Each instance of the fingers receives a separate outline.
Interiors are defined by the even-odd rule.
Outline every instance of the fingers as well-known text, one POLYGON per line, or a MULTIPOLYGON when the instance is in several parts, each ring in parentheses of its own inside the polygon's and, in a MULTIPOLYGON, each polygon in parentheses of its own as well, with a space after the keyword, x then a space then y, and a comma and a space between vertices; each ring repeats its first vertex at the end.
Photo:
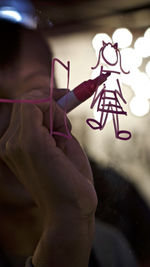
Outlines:
MULTIPOLYGON (((35 105, 27 104, 22 105, 21 109, 22 119, 22 131, 27 133, 26 134, 25 138, 29 138, 27 139, 30 140, 34 137, 32 137, 33 133, 32 134, 31 129, 33 129, 35 137, 40 136, 41 136, 41 139, 46 138, 50 138, 50 133, 52 134, 54 138, 57 146, 63 151, 67 138, 63 136, 67 136, 67 135, 69 131, 69 135, 71 131, 71 125, 63 110, 60 108, 54 100, 53 99, 51 104, 50 102, 44 103, 39 103, 35 105), (57 133, 55 134, 53 135, 53 133, 57 133)), ((43 97, 43 93, 39 91, 34 90, 34 91, 29 94, 28 93, 28 98, 33 99, 39 99, 48 98, 48 95, 43 97)), ((64 89, 62 93, 64 94, 64 89)))
POLYGON ((64 152, 66 155, 74 164, 79 171, 81 173, 91 182, 93 183, 93 177, 90 165, 86 155, 81 147, 79 143, 76 139, 75 137, 71 137, 73 138, 69 140, 67 140, 66 145, 64 151, 64 152))
POLYGON ((13 161, 13 158, 17 156, 18 156, 19 145, 18 136, 20 125, 20 104, 16 104, 13 106, 11 118, 9 126, 6 131, 3 135, 0 140, 0 157, 16 176, 18 176, 17 168, 16 167, 13 161))
POLYGON ((2 103, 0 103, 0 139, 6 131, 9 125, 12 111, 12 104, 2 103))
MULTIPOLYGON (((53 128, 54 126, 54 131, 61 130, 63 131, 61 132, 65 132, 64 123, 64 119, 66 116, 65 112, 57 105, 53 99, 52 100, 49 98, 49 94, 46 94, 38 90, 34 90, 29 93, 23 96, 23 99, 27 100, 29 99, 34 101, 39 100, 39 101, 38 103, 35 103, 35 107, 36 106, 40 109, 43 114, 43 125, 46 126, 47 129, 50 130, 50 120, 54 122, 53 128), (41 100, 42 100, 41 103, 40 100, 41 100)), ((66 94, 66 89, 55 89, 54 92, 56 98, 60 98, 62 95, 66 94)), ((66 119, 66 123, 69 130, 71 129, 71 125, 67 117, 66 119)))
MULTIPOLYGON (((48 103, 40 103, 36 104, 30 103, 22 103, 14 104, 13 107, 10 123, 8 128, 3 136, 0 141, 1 153, 6 154, 5 152, 10 148, 13 150, 12 147, 17 145, 16 144, 20 142, 22 149, 28 149, 33 146, 33 142, 36 142, 37 144, 43 140, 43 138, 48 138, 52 145, 56 145, 56 143, 59 148, 63 149, 65 145, 66 140, 63 136, 67 135, 67 131, 71 132, 71 125, 64 112, 56 103, 53 99, 52 103, 46 102, 48 103), (50 134, 50 127, 53 127, 52 132, 56 132, 62 136, 56 135, 55 141, 50 134), (50 125, 50 120, 52 121, 52 125, 50 125)), ((46 99, 47 97, 45 94, 43 97, 43 93, 38 90, 33 90, 33 91, 23 96, 22 100, 29 100, 46 99)), ((61 93, 64 94, 64 89, 61 93)))
POLYGON ((9 147, 8 145, 10 144, 11 140, 11 139, 15 134, 18 131, 20 123, 20 104, 14 104, 13 107, 10 121, 9 126, 6 131, 3 135, 0 140, 1 150, 2 153, 4 151, 6 146, 9 147), (9 144, 8 142, 9 139, 9 144))
POLYGON ((68 91, 71 91, 68 89, 54 89, 53 92, 53 96, 55 100, 56 101, 68 93, 68 91))

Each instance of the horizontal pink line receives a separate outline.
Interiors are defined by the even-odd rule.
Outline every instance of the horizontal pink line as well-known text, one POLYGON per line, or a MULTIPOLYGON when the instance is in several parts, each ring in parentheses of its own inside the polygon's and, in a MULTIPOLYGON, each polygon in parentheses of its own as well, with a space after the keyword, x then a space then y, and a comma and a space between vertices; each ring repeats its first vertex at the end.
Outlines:
POLYGON ((41 103, 50 102, 51 99, 50 98, 47 98, 43 99, 38 99, 34 100, 24 99, 14 99, 16 100, 8 99, 0 99, 0 102, 3 103, 25 103, 34 104, 41 103))

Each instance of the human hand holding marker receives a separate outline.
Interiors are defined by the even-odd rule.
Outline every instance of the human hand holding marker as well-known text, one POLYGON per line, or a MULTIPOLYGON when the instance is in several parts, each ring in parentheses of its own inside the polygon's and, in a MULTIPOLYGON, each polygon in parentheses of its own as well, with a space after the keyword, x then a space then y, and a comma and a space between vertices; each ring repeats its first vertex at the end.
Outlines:
MULTIPOLYGON (((35 266, 49 267, 50 263, 54 267, 64 267, 68 266, 73 267, 79 266, 86 267, 88 264, 88 256, 90 252, 93 237, 94 215, 97 199, 93 184, 91 171, 88 160, 80 146, 73 136, 70 140, 59 136, 51 136, 49 133, 49 104, 52 104, 53 114, 53 123, 54 131, 65 131, 64 122, 64 111, 57 106, 58 98, 62 98, 62 90, 54 90, 54 96, 57 103, 53 100, 52 103, 47 102, 39 103, 18 102, 13 105, 13 110, 9 127, 1 139, 0 145, 1 149, 1 157, 18 179, 25 187, 42 211, 45 223, 45 234, 41 238, 32 260, 35 266), (64 249, 59 256, 58 244, 64 249), (70 257, 66 256, 66 251, 70 251, 69 253, 70 257), (44 262, 39 263, 43 257, 44 252, 44 262), (69 239, 65 239, 69 231, 69 239), (74 249, 69 250, 73 243, 74 249), (81 261, 72 261, 73 258, 81 261), (45 248, 43 252, 43 244, 45 248), (74 232, 71 231, 74 227, 74 232)), ((99 81, 99 77, 93 80, 85 82, 73 90, 77 93, 78 89, 91 88, 90 94, 94 92, 99 84, 106 80, 106 76, 103 76, 104 80, 99 81)), ((44 95, 39 91, 35 90, 23 96, 23 100, 47 99, 48 95, 44 95)), ((80 99, 79 103, 85 101, 80 99)))
MULTIPOLYGON (((63 152, 54 137, 49 134, 49 130, 44 117, 49 111, 49 103, 32 104, 24 103, 14 103, 10 124, 7 130, 1 139, 0 145, 1 157, 18 179, 27 189, 36 203, 40 208, 44 217, 45 226, 44 233, 41 238, 37 248, 33 256, 33 262, 34 266, 38 266, 47 267, 51 266, 56 267, 64 267, 68 266, 73 267, 86 267, 88 264, 88 256, 90 252, 93 234, 94 215, 97 199, 92 180, 92 175, 89 163, 84 153, 79 144, 74 137, 70 139, 61 138, 62 143, 64 139, 64 147, 63 152), (60 251, 57 246, 61 246, 61 255, 59 255, 60 251), (66 251, 68 251, 68 255, 66 258, 66 251), (44 264, 42 260, 44 257, 44 264), (72 227, 74 230, 72 233, 72 227), (69 249, 73 246, 73 249, 69 249)), ((63 126, 62 124, 64 112, 53 100, 53 114, 54 130, 59 130, 63 131, 63 126)), ((35 90, 23 96, 27 99, 43 98, 43 94, 35 90)))

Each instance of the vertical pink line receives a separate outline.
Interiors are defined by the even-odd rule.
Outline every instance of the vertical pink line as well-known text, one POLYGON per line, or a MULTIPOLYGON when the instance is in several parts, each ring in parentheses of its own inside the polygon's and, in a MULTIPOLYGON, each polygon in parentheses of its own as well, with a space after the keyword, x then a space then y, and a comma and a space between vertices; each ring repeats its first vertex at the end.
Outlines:
MULTIPOLYGON (((67 90, 69 90, 69 86, 70 76, 70 63, 68 60, 67 65, 68 65, 67 68, 67 90)), ((71 135, 69 131, 67 125, 67 123, 66 118, 67 120, 66 111, 64 115, 65 126, 67 133, 68 138, 71 138, 71 135)))
POLYGON ((70 62, 68 60, 67 64, 68 64, 67 68, 68 72, 67 79, 67 88, 69 91, 69 87, 70 75, 70 62))
POLYGON ((53 87, 54 75, 54 71, 55 57, 52 61, 51 68, 51 72, 50 87, 50 95, 49 99, 50 103, 50 115, 49 119, 50 125, 49 124, 50 130, 50 135, 52 135, 53 131, 53 123, 52 108, 52 104, 53 98, 52 100, 53 92, 53 87))
MULTIPOLYGON (((52 62, 51 72, 51 76, 50 91, 50 102, 52 103, 53 87, 54 74, 55 62, 56 61, 61 65, 67 70, 67 91, 69 88, 70 72, 70 64, 69 60, 67 63, 67 67, 62 61, 58 60, 60 59, 54 58, 52 62)), ((64 109, 64 123, 66 131, 67 134, 62 133, 58 132, 53 132, 53 125, 52 110, 52 106, 51 104, 50 111, 50 133, 51 135, 54 134, 63 136, 67 138, 70 138, 71 136, 67 126, 67 119, 66 112, 64 109)))

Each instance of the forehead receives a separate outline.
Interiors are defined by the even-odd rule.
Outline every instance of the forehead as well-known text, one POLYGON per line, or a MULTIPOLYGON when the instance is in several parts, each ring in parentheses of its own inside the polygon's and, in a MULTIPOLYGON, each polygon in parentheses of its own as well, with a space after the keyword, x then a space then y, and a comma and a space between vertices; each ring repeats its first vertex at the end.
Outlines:
POLYGON ((1 88, 5 97, 11 97, 31 89, 38 88, 48 88, 49 84, 50 71, 51 65, 52 56, 49 48, 47 44, 40 34, 36 32, 28 30, 24 30, 20 32, 20 41, 19 50, 15 57, 15 65, 6 66, 8 67, 4 71, 3 79, 2 80, 1 88))
POLYGON ((51 59, 52 55, 50 48, 47 43, 46 41, 40 33, 36 31, 30 30, 23 30, 21 36, 21 41, 20 46, 21 44, 21 49, 20 51, 22 56, 26 55, 26 59, 32 59, 32 60, 36 58, 41 61, 46 63, 47 61, 51 59))
POLYGON ((19 68, 18 70, 21 75, 33 75, 33 73, 41 72, 45 72, 49 73, 50 71, 51 64, 52 58, 52 54, 50 48, 43 37, 38 33, 39 32, 27 30, 22 33, 20 48, 19 63, 19 68))

